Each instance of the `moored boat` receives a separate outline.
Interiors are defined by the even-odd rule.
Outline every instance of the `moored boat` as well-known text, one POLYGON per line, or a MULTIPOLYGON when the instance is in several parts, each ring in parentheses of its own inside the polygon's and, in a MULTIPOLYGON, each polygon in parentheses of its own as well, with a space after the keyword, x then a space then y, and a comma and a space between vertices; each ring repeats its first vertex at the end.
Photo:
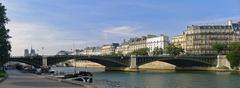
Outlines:
POLYGON ((64 75, 64 77, 62 78, 69 80, 74 80, 88 83, 92 83, 93 81, 93 77, 92 73, 84 71, 80 71, 79 73, 74 74, 70 74, 64 75))

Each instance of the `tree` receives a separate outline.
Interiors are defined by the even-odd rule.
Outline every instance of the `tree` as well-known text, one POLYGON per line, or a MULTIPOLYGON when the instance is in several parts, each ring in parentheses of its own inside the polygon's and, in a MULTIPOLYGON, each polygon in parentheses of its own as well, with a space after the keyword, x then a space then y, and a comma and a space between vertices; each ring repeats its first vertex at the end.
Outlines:
POLYGON ((235 42, 231 44, 230 45, 230 51, 227 55, 227 58, 230 63, 232 69, 233 67, 236 71, 238 66, 239 66, 240 62, 240 42, 235 42))
POLYGON ((240 42, 234 42, 232 43, 231 43, 229 47, 230 51, 236 51, 234 50, 239 51, 240 51, 240 42))
POLYGON ((116 56, 118 55, 114 52, 112 52, 108 55, 112 56, 116 56))
POLYGON ((217 50, 218 55, 219 54, 224 50, 225 50, 227 46, 223 44, 217 43, 216 43, 212 45, 212 47, 216 52, 217 50))
POLYGON ((116 52, 118 53, 114 52, 113 52, 108 55, 113 56, 118 56, 123 55, 121 51, 116 52))
POLYGON ((237 70, 237 66, 238 67, 240 63, 239 64, 240 60, 240 51, 239 51, 233 50, 235 51, 230 51, 230 52, 227 56, 228 61, 230 62, 231 68, 233 68, 237 70))
POLYGON ((170 44, 170 45, 166 47, 166 51, 168 54, 176 56, 184 52, 184 50, 180 47, 178 47, 172 44, 170 44))
POLYGON ((6 15, 6 11, 5 6, 2 5, 2 3, 0 3, 0 67, 3 66, 3 65, 7 60, 8 59, 10 58, 10 54, 11 48, 10 42, 7 40, 11 37, 7 34, 9 33, 9 29, 6 29, 5 25, 6 25, 9 20, 6 15))
POLYGON ((155 49, 154 47, 153 54, 154 55, 158 55, 163 54, 163 49, 161 48, 156 47, 155 49))
POLYGON ((148 55, 149 49, 150 48, 140 48, 142 49, 135 50, 132 52, 130 53, 133 55, 148 55))
POLYGON ((124 56, 123 55, 122 51, 118 51, 116 54, 120 56, 124 56))

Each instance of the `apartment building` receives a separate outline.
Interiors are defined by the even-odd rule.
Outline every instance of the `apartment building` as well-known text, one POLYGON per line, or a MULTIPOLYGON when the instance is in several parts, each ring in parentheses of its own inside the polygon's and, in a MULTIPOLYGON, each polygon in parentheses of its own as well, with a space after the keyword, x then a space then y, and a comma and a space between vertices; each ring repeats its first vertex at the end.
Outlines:
POLYGON ((111 44, 107 44, 102 46, 101 49, 101 55, 110 55, 116 52, 116 48, 120 45, 117 43, 113 43, 111 44))
POLYGON ((156 36, 147 38, 146 42, 147 46, 148 49, 149 47, 149 54, 151 55, 153 52, 155 48, 160 48, 164 50, 166 46, 167 47, 169 44, 169 37, 165 35, 161 34, 160 36, 156 36))
MULTIPOLYGON (((240 22, 234 23, 232 21, 228 21, 227 24, 221 25, 191 25, 187 26, 187 30, 185 31, 180 35, 176 36, 172 38, 172 42, 176 45, 178 45, 182 47, 185 51, 186 54, 214 54, 218 53, 216 51, 212 49, 212 45, 216 43, 218 43, 228 45, 232 42, 239 42, 240 40, 240 22)), ((226 50, 222 52, 225 54, 229 51, 227 50, 226 50)))

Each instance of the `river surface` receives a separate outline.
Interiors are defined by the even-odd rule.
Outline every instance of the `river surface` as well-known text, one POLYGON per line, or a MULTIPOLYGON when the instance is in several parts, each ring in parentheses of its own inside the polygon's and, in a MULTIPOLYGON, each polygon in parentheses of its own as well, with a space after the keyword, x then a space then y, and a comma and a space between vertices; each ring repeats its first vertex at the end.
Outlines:
MULTIPOLYGON (((86 70, 92 72, 94 75, 94 79, 97 80, 106 80, 116 82, 118 84, 125 85, 125 87, 114 87, 115 88, 240 88, 240 74, 236 73, 224 72, 217 72, 197 71, 158 71, 138 72, 115 72, 117 71, 111 72, 105 72, 104 69, 95 69, 77 68, 77 71, 84 71, 86 70)), ((69 73, 73 73, 75 68, 71 67, 54 67, 56 68, 51 68, 57 71, 63 71, 69 73)), ((112 87, 108 87, 108 88, 112 88, 112 87)))

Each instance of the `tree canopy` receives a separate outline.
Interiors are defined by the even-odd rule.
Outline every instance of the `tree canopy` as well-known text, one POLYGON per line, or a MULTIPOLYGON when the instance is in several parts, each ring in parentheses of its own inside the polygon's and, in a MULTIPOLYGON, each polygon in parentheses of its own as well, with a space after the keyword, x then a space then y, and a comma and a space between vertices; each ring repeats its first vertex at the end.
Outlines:
POLYGON ((240 42, 234 42, 230 44, 229 49, 232 51, 236 51, 234 50, 239 51, 240 51, 240 42))
POLYGON ((142 49, 135 50, 132 52, 130 53, 133 55, 148 55, 149 49, 150 48, 140 48, 142 49))
POLYGON ((217 50, 218 55, 219 54, 224 50, 228 47, 227 46, 223 44, 217 43, 216 43, 212 45, 212 47, 216 52, 217 50))
POLYGON ((5 63, 8 58, 10 58, 10 54, 11 46, 9 41, 7 40, 11 37, 7 34, 9 33, 9 29, 6 29, 5 25, 6 25, 9 20, 6 15, 6 11, 5 6, 2 5, 2 3, 0 3, 0 66, 1 66, 5 63))
POLYGON ((154 54, 152 55, 158 55, 163 54, 163 49, 161 48, 156 47, 156 49, 155 47, 152 53, 154 54))
POLYGON ((230 63, 232 69, 233 68, 237 69, 238 65, 239 67, 240 61, 240 42, 235 42, 231 44, 230 45, 230 51, 227 55, 227 58, 230 63))
POLYGON ((166 52, 171 55, 174 55, 175 56, 180 54, 184 52, 184 51, 185 50, 180 47, 178 47, 172 44, 170 44, 170 45, 166 47, 166 52))
POLYGON ((230 62, 231 68, 235 68, 239 66, 240 62, 239 64, 240 60, 240 51, 239 51, 233 50, 235 51, 230 51, 230 52, 227 56, 228 61, 230 62))

